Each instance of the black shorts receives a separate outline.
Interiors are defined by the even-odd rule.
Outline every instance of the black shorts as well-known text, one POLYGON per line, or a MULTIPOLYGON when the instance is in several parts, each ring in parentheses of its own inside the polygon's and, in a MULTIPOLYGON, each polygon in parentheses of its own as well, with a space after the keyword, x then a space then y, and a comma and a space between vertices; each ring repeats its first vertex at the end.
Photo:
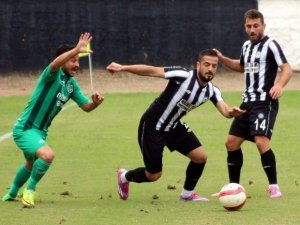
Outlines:
POLYGON ((240 108, 248 111, 246 113, 234 119, 228 134, 232 135, 237 136, 253 142, 254 142, 254 136, 261 135, 265 136, 270 139, 272 135, 275 122, 278 111, 279 103, 278 105, 278 100, 267 100, 269 101, 255 102, 247 102, 241 104, 240 108))
POLYGON ((140 122, 138 133, 138 139, 144 162, 147 171, 151 173, 156 173, 162 171, 162 166, 163 150, 166 145, 170 151, 177 151, 184 155, 186 155, 190 152, 196 148, 201 146, 200 142, 191 129, 185 124, 178 122, 175 128, 167 132, 161 131, 157 131, 154 126, 150 124, 146 121, 142 119, 140 122))

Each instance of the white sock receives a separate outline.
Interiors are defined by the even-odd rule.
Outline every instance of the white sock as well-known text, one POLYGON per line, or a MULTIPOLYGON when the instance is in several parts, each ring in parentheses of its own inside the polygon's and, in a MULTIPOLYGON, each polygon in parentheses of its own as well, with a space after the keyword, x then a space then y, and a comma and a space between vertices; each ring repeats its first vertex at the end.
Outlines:
POLYGON ((183 189, 181 195, 181 196, 185 197, 189 197, 193 192, 194 191, 190 191, 183 189))
POLYGON ((269 188, 276 187, 279 191, 279 187, 278 184, 271 184, 270 183, 269 188))
POLYGON ((127 183, 128 181, 125 176, 125 175, 127 171, 124 171, 121 175, 121 180, 123 183, 127 183))

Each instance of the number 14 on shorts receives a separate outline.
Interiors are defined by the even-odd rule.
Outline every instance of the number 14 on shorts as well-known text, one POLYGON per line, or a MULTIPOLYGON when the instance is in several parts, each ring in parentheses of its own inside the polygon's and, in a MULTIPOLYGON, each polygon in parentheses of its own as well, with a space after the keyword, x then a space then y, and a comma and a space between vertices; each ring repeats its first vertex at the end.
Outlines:
POLYGON ((266 119, 261 119, 257 118, 254 122, 255 126, 255 129, 258 130, 263 130, 263 132, 266 128, 266 119))

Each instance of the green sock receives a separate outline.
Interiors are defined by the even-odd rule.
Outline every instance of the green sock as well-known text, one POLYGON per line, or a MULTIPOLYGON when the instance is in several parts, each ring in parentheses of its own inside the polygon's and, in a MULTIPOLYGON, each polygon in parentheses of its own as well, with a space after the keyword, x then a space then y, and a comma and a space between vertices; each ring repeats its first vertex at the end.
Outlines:
POLYGON ((34 162, 31 174, 27 188, 27 189, 35 191, 36 187, 37 184, 44 175, 48 169, 50 167, 51 163, 48 163, 43 160, 44 159, 39 158, 34 162))
POLYGON ((9 195, 14 198, 17 196, 19 190, 24 184, 28 179, 30 177, 31 171, 27 169, 25 165, 24 164, 20 166, 16 173, 16 175, 11 186, 9 191, 9 195))

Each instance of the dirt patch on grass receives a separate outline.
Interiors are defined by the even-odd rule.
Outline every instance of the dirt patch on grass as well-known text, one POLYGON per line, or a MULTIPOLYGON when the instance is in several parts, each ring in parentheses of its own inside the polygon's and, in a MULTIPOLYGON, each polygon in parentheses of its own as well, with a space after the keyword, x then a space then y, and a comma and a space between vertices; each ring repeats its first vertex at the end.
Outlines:
MULTIPOLYGON (((93 86, 95 91, 98 91, 103 94, 108 93, 144 92, 161 92, 167 84, 167 80, 158 78, 144 77, 126 73, 120 73, 112 74, 108 73, 104 70, 98 69, 93 70, 93 86)), ((40 71, 32 72, 25 74, 16 73, 10 74, 0 74, 0 96, 9 96, 30 95, 34 88, 39 75, 40 71)), ((214 78, 213 83, 220 88, 222 92, 229 91, 243 91, 245 87, 243 74, 227 72, 218 72, 214 78)), ((78 76, 76 77, 78 81, 85 93, 90 93, 91 88, 91 84, 89 70, 86 69, 79 72, 78 76)), ((300 73, 294 73, 292 79, 285 88, 285 90, 300 90, 300 73)))

